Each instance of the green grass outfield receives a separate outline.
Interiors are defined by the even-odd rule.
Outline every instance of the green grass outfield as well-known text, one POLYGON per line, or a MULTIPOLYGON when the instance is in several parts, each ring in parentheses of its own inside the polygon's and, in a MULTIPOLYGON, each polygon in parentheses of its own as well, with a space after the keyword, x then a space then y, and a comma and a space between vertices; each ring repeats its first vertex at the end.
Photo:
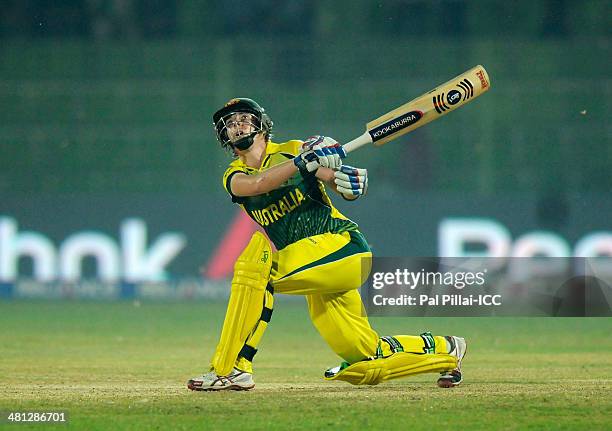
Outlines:
MULTIPOLYGON (((464 366, 465 384, 453 389, 437 389, 434 375, 424 375, 372 387, 355 387, 342 382, 323 382, 323 370, 340 362, 310 325, 304 302, 279 302, 256 359, 256 390, 248 392, 200 393, 186 390, 186 379, 203 371, 217 339, 224 312, 223 304, 157 304, 54 302, 0 302, 0 410, 67 410, 70 429, 358 429, 362 430, 417 429, 543 429, 608 429, 612 415, 612 318, 372 318, 373 325, 383 334, 433 332, 439 334, 453 333, 467 337, 469 349, 464 366)), ((28 425, 4 425, 6 429, 28 429, 28 425)))

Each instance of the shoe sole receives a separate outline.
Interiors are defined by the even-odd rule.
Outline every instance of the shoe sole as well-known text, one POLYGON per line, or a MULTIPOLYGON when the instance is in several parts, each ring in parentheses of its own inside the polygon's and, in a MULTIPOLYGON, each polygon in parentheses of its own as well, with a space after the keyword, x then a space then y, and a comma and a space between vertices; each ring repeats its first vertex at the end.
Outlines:
POLYGON ((253 389, 255 385, 246 386, 234 385, 209 387, 196 386, 192 381, 188 381, 187 388, 193 391, 211 392, 228 390, 239 391, 247 391, 253 389))
POLYGON ((463 378, 458 382, 453 382, 452 379, 443 378, 439 378, 437 382, 437 386, 441 388, 450 388, 458 386, 463 382, 463 378))

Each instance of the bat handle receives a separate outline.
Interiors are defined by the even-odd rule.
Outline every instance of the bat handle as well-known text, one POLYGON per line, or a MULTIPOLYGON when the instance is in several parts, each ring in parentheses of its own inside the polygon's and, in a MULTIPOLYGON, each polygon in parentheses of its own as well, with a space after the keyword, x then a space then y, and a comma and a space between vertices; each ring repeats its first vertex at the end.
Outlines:
POLYGON ((351 152, 365 145, 372 143, 373 141, 369 133, 365 131, 365 133, 343 145, 342 147, 346 153, 351 152))

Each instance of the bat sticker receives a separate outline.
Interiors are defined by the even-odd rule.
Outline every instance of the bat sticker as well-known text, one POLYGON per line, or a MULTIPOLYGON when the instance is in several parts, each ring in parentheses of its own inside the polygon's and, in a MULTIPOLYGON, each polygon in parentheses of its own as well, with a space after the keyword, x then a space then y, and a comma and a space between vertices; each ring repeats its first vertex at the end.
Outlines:
POLYGON ((411 111, 401 116, 393 119, 369 131, 369 133, 372 138, 373 142, 381 139, 389 135, 397 132, 418 122, 423 116, 423 111, 411 111))
POLYGON ((433 97, 433 103, 435 108, 438 113, 439 114, 443 114, 442 113, 451 108, 445 103, 444 98, 444 92, 433 97))

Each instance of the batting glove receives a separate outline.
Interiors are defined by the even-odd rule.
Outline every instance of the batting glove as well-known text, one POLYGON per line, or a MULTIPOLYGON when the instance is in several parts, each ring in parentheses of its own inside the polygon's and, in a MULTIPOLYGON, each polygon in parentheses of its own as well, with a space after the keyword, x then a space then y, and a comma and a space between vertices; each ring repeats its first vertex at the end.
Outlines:
POLYGON ((336 185, 337 191, 344 195, 360 196, 366 194, 368 186, 368 180, 367 169, 360 169, 345 165, 344 165, 334 172, 334 181, 336 185))
POLYGON ((338 169, 342 164, 342 158, 347 156, 341 145, 336 141, 331 138, 322 136, 315 136, 307 139, 302 146, 303 152, 293 159, 294 163, 301 171, 314 172, 320 167, 324 167, 332 169, 338 169))
POLYGON ((313 135, 304 140, 301 148, 301 152, 313 149, 314 145, 330 146, 334 146, 339 143, 333 138, 320 135, 313 135))

